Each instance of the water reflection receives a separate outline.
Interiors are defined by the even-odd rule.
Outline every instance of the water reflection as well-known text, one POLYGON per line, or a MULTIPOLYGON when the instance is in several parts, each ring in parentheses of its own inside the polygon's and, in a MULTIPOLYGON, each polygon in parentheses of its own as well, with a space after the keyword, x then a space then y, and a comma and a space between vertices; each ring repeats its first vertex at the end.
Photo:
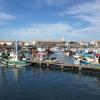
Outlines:
POLYGON ((3 78, 1 79, 6 80, 10 77, 12 77, 16 80, 24 73, 25 69, 21 69, 11 68, 1 68, 0 71, 1 76, 0 74, 1 77, 0 78, 3 78))
POLYGON ((40 67, 39 69, 35 68, 32 68, 32 73, 33 77, 42 76, 40 75, 44 72, 43 71, 40 67))
POLYGON ((7 69, 3 68, 0 69, 0 74, 1 78, 6 79, 6 75, 7 69))
POLYGON ((14 77, 14 79, 18 80, 23 74, 25 71, 25 69, 19 69, 13 68, 12 70, 14 77))
POLYGON ((62 70, 53 70, 36 68, 24 69, 5 68, 1 68, 0 71, 0 100, 29 100, 51 100, 76 100, 74 99, 81 100, 87 100, 89 99, 94 100, 99 100, 100 96, 100 77, 98 76, 91 76, 83 74, 81 72, 79 73, 62 70))
POLYGON ((100 87, 100 77, 97 77, 97 86, 100 87))

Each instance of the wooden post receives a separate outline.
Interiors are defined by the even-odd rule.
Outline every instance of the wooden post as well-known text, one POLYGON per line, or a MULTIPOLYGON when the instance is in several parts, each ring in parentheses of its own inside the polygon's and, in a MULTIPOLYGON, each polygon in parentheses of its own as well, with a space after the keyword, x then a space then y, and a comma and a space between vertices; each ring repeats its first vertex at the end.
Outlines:
POLYGON ((79 65, 79 77, 81 77, 82 73, 81 74, 82 67, 83 66, 79 65))
POLYGON ((14 65, 15 69, 16 67, 16 62, 14 65))
POLYGON ((8 60, 7 62, 7 68, 8 66, 8 60))
POLYGON ((79 71, 83 70, 82 69, 81 65, 80 67, 79 65, 79 71))
POLYGON ((63 69, 64 67, 64 65, 60 65, 62 66, 59 68, 63 69))
POLYGON ((40 61, 39 66, 41 69, 42 64, 40 61))
POLYGON ((49 63, 47 63, 47 68, 49 68, 49 63))
POLYGON ((79 77, 83 76, 82 75, 81 70, 79 70, 79 77))

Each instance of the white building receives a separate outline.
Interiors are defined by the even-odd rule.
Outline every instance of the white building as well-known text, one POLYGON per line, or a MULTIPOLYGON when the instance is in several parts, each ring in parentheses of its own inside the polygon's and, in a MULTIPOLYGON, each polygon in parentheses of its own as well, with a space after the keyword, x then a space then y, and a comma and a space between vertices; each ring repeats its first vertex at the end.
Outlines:
POLYGON ((0 41, 0 45, 6 44, 10 46, 10 44, 11 46, 13 42, 11 41, 0 41))
POLYGON ((34 41, 28 41, 23 43, 25 44, 23 45, 27 46, 31 45, 35 45, 37 43, 34 41))

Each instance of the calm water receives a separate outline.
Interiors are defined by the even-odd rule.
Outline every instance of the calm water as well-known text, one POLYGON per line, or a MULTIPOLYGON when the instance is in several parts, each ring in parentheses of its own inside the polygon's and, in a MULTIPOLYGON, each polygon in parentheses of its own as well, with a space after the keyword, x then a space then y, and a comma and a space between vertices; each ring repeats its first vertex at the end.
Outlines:
POLYGON ((80 76, 78 74, 67 72, 50 70, 46 69, 33 68, 25 69, 19 69, 7 68, 9 69, 0 68, 0 100, 90 100, 100 100, 100 77, 84 76, 86 75, 80 76))

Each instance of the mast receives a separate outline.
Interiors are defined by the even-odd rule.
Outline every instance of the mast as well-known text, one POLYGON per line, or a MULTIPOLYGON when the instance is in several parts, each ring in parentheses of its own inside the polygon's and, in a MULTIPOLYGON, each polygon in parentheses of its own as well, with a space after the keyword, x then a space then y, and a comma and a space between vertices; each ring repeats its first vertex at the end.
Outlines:
POLYGON ((18 41, 16 39, 16 60, 18 60, 18 41))

